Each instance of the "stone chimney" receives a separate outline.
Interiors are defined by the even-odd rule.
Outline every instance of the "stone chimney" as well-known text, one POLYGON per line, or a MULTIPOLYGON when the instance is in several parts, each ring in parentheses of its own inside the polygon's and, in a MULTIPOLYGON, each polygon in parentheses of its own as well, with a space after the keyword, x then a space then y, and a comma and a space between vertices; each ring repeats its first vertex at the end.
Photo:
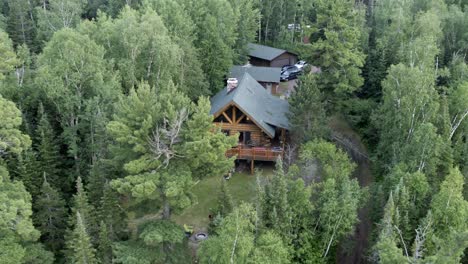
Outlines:
POLYGON ((236 87, 237 89, 238 83, 238 82, 237 78, 228 78, 227 83, 227 91, 228 93, 235 89, 236 87))

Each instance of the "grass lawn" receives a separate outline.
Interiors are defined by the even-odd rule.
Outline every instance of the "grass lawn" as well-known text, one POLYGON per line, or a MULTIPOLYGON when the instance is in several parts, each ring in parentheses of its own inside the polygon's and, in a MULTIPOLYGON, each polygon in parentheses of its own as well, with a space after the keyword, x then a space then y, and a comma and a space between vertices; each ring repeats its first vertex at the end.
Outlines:
MULTIPOLYGON (((198 202, 191 207, 184 210, 181 214, 172 216, 173 220, 180 225, 186 224, 194 226, 194 230, 204 230, 208 227, 209 221, 210 208, 214 208, 216 204, 220 181, 224 179, 220 176, 200 180, 194 187, 193 192, 198 197, 198 202)), ((242 201, 251 202, 255 198, 256 182, 255 176, 247 173, 235 173, 227 182, 228 189, 233 199, 234 205, 239 205, 242 201)), ((272 173, 272 168, 263 168, 263 175, 267 175, 272 173)))

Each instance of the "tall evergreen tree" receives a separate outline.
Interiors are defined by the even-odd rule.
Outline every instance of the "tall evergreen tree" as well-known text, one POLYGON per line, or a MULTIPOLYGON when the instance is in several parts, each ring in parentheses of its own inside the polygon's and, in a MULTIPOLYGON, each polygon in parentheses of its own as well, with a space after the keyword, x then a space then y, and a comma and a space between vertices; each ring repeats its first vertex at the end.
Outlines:
POLYGON ((0 115, 0 156, 0 233, 3 237, 0 241, 0 259, 6 263, 20 263, 27 262, 28 256, 34 254, 37 258, 45 261, 45 263, 53 263, 53 258, 50 252, 46 251, 36 242, 40 235, 39 231, 34 228, 31 217, 32 213, 31 196, 27 191, 21 181, 15 181, 11 179, 7 170, 3 165, 4 163, 3 157, 6 155, 16 155, 20 153, 31 145, 31 140, 18 129, 22 122, 21 113, 13 103, 0 97, 0 115))
POLYGON ((178 87, 182 90, 192 99, 198 98, 200 96, 206 96, 210 94, 210 90, 206 78, 205 74, 202 69, 201 61, 199 58, 199 52, 196 48, 194 43, 196 39, 195 30, 196 32, 196 25, 191 17, 186 5, 183 4, 183 1, 163 0, 150 0, 145 2, 145 5, 148 5, 160 15, 174 43, 177 43, 182 52, 178 71, 179 75, 177 78, 178 87))
POLYGON ((99 233, 98 248, 97 255, 100 261, 100 263, 104 264, 108 264, 112 263, 112 241, 109 234, 107 226, 103 221, 101 221, 99 227, 100 230, 99 233))
POLYGON ((361 41, 362 29, 360 24, 363 19, 358 16, 363 16, 363 12, 358 12, 355 6, 355 1, 349 0, 318 0, 314 2, 315 8, 316 18, 312 25, 313 32, 313 36, 311 40, 312 44, 305 58, 321 68, 321 72, 320 76, 317 80, 317 84, 324 95, 329 109, 337 109, 342 100, 347 99, 351 93, 355 91, 362 86, 363 82, 361 75, 361 69, 364 63, 365 55, 362 51, 361 41))
POLYGON ((278 157, 276 164, 276 168, 272 178, 265 186, 262 209, 263 216, 261 217, 266 228, 276 231, 279 234, 284 234, 285 239, 283 240, 287 243, 291 243, 288 241, 291 231, 291 222, 292 220, 291 209, 288 202, 288 189, 286 176, 283 167, 282 160, 278 157))
POLYGON ((86 223, 78 210, 76 213, 76 224, 71 235, 67 241, 67 247, 71 254, 67 256, 70 263, 83 264, 93 264, 98 263, 96 256, 96 251, 93 247, 90 236, 87 231, 86 223))
POLYGON ((59 144, 55 138, 54 131, 49 121, 46 113, 44 113, 44 108, 42 104, 40 104, 39 109, 39 118, 38 126, 36 131, 37 135, 37 145, 36 147, 38 155, 38 168, 36 168, 41 175, 46 175, 49 181, 52 185, 56 187, 60 187, 62 181, 59 180, 60 174, 60 161, 59 144))
MULTIPOLYGON (((83 185, 81 177, 78 177, 76 181, 76 194, 73 195, 72 199, 71 214, 68 221, 68 225, 69 229, 66 234, 67 241, 70 241, 74 231, 77 227, 77 218, 76 214, 79 212, 81 216, 81 220, 86 228, 87 235, 90 236, 91 241, 94 242, 97 237, 98 232, 98 228, 95 209, 89 202, 87 193, 83 185)), ((71 255, 68 252, 67 255, 71 255)))
POLYGON ((237 36, 234 48, 235 50, 235 56, 233 59, 234 64, 241 65, 245 64, 248 60, 248 56, 249 52, 247 44, 255 41, 258 28, 258 21, 260 17, 260 12, 256 5, 256 1, 250 0, 229 0, 229 2, 233 8, 234 16, 238 18, 236 28, 237 36))
POLYGON ((299 80, 299 84, 296 90, 292 95, 290 101, 290 111, 289 120, 293 127, 291 130, 295 135, 294 139, 298 143, 306 142, 315 139, 325 138, 327 135, 327 126, 326 109, 323 95, 317 84, 317 79, 322 77, 308 74, 299 80))
POLYGON ((50 185, 45 176, 44 180, 38 197, 34 204, 35 213, 33 219, 35 224, 41 233, 41 239, 49 250, 57 254, 63 247, 64 243, 64 234, 66 227, 66 218, 67 212, 65 206, 65 202, 62 198, 59 192, 50 185))
POLYGON ((35 37, 36 39, 36 23, 34 15, 34 10, 36 6, 35 1, 19 0, 9 0, 5 1, 8 8, 8 16, 7 27, 9 34, 16 46, 21 46, 19 45, 25 44, 37 51, 35 37))
POLYGON ((191 16, 196 26, 196 36, 195 45, 199 51, 199 57, 202 63, 202 68, 206 76, 210 86, 210 90, 214 93, 222 89, 223 85, 222 81, 232 65, 236 55, 233 49, 235 45, 238 33, 237 34, 236 29, 239 18, 235 13, 230 3, 226 0, 204 0, 194 2, 186 1, 191 16))

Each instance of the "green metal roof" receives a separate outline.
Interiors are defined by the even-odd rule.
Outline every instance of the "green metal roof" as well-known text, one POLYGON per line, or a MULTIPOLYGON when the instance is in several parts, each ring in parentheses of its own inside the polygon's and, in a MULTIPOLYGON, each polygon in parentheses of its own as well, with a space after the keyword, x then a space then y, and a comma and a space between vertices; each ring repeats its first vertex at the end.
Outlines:
POLYGON ((295 53, 290 52, 286 51, 288 50, 279 49, 267 46, 251 43, 249 43, 248 46, 249 53, 248 55, 252 57, 260 58, 261 59, 270 61, 287 52, 293 54, 295 53))
POLYGON ((211 109, 210 114, 214 115, 217 114, 229 104, 234 104, 243 112, 251 117, 256 124, 258 124, 265 133, 272 138, 275 136, 275 127, 289 129, 289 123, 286 115, 289 110, 289 105, 287 101, 279 98, 268 93, 249 73, 245 72, 242 77, 237 79, 239 82, 237 88, 229 92, 225 88, 211 98, 211 109))
POLYGON ((281 68, 273 67, 260 67, 249 65, 244 66, 233 66, 230 71, 230 76, 227 77, 232 77, 240 79, 246 72, 250 74, 256 81, 261 82, 280 83, 281 68))

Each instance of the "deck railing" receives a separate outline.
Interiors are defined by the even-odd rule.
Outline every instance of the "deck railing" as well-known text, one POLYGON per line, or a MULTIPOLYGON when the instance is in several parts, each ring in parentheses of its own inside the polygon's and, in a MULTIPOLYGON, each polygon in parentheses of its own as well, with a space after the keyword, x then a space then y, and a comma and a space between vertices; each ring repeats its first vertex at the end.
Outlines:
POLYGON ((280 156, 283 157, 284 152, 281 148, 263 147, 253 147, 249 148, 238 146, 227 151, 226 154, 227 157, 237 156, 237 159, 251 160, 274 161, 280 156))

